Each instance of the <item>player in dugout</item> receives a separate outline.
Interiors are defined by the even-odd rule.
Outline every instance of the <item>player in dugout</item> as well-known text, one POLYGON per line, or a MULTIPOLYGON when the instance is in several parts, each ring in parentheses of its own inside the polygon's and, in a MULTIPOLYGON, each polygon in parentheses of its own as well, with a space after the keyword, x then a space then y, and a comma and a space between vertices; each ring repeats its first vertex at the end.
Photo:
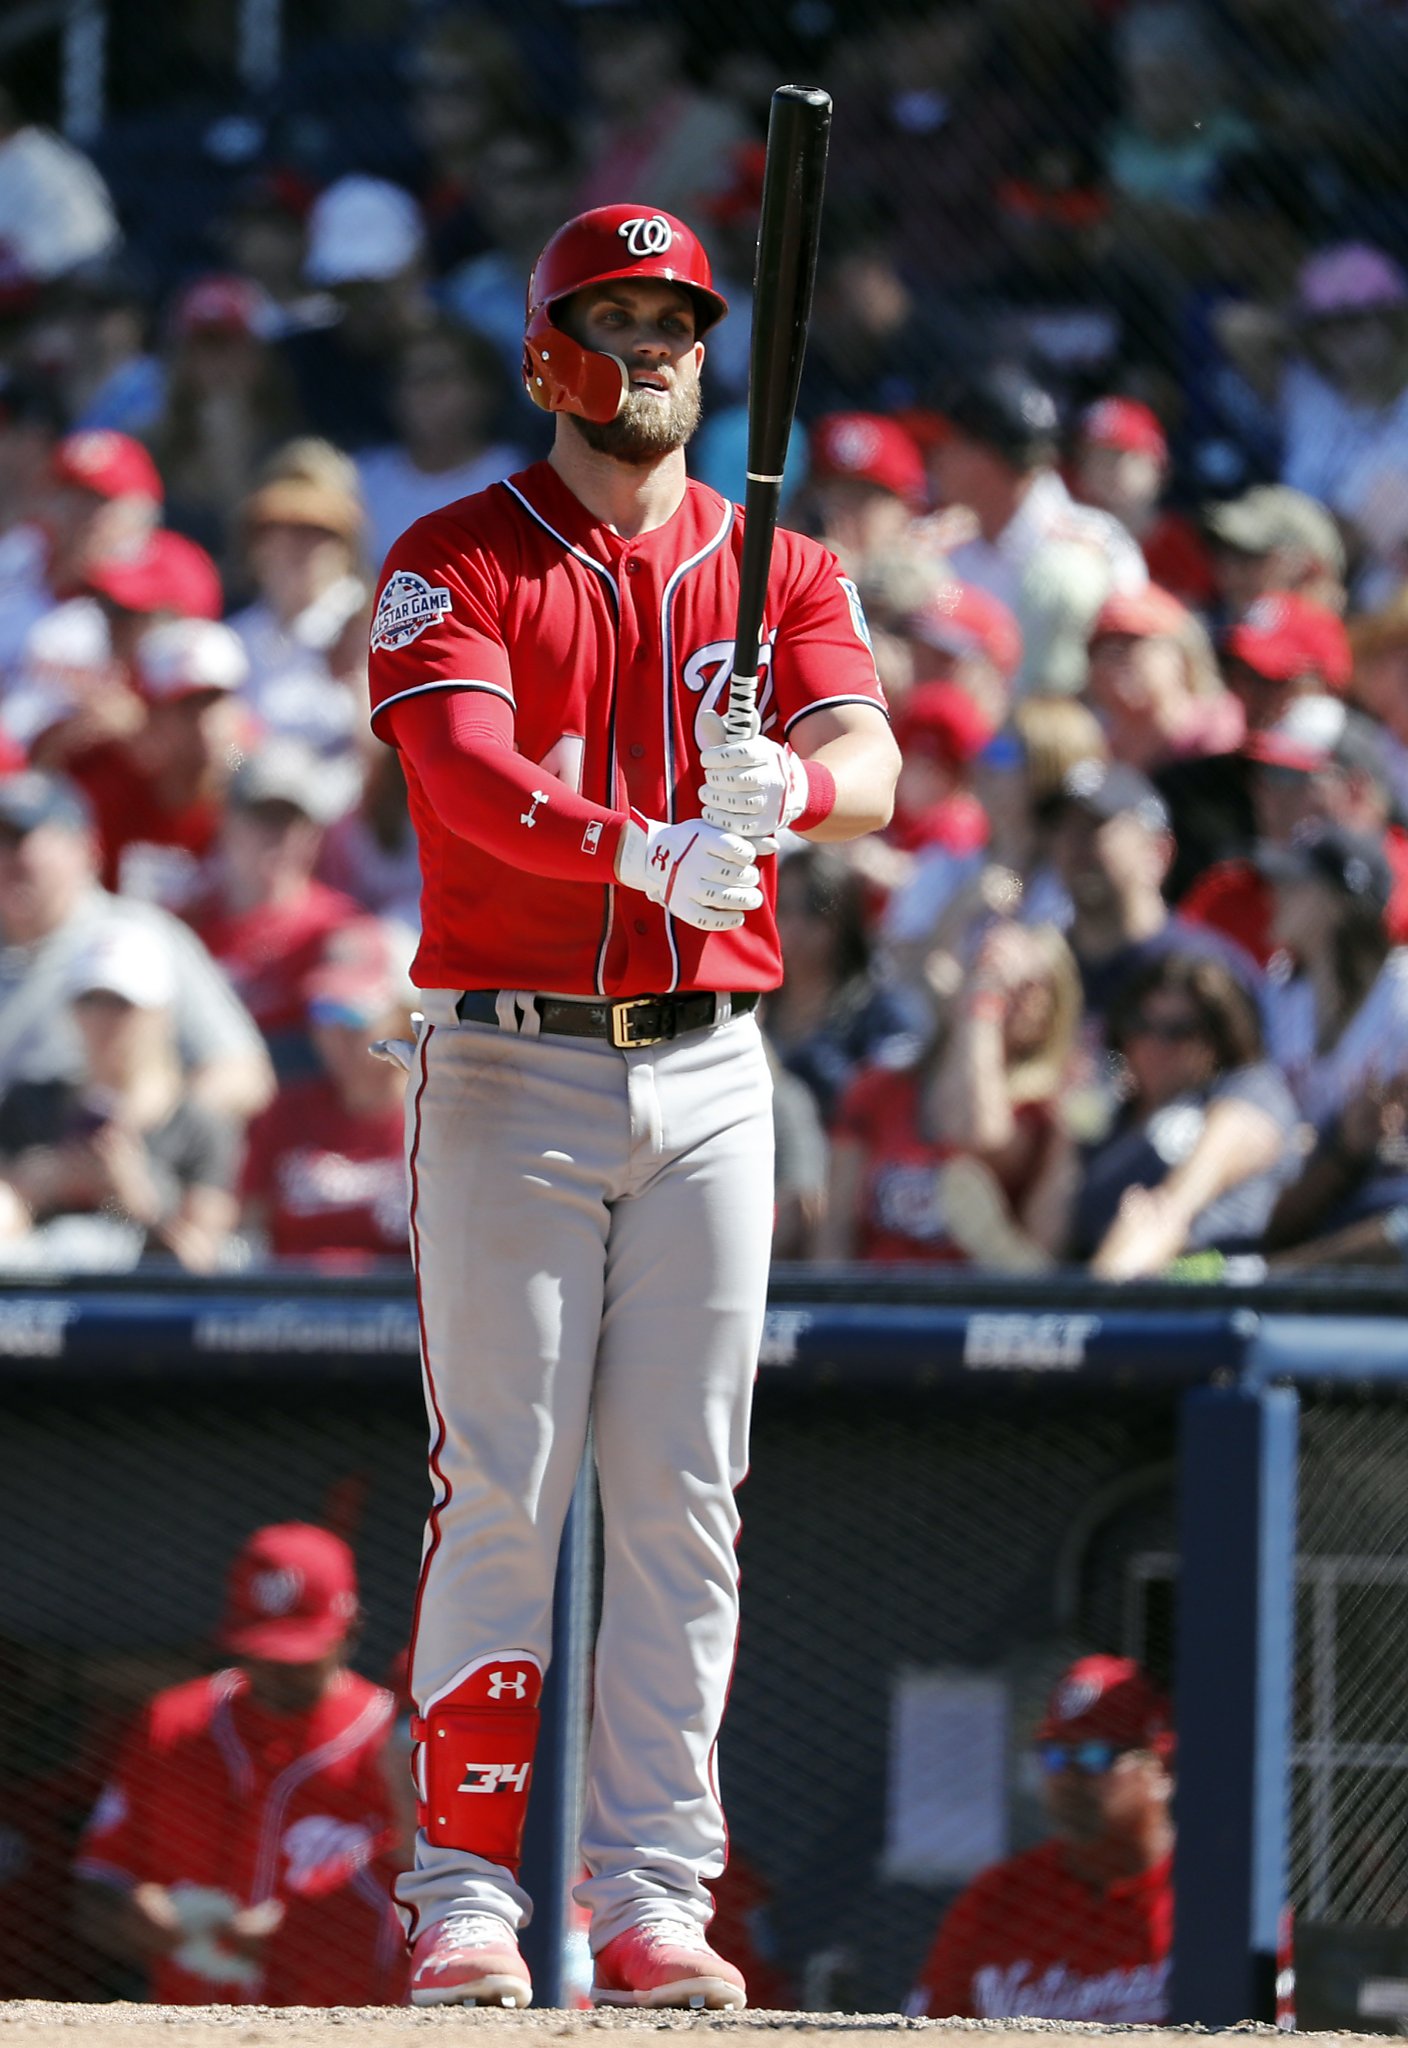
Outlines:
POLYGON ((1048 1839, 981 1872, 946 1912, 908 2008, 914 2016, 994 2019, 1041 2018, 1105 2025, 1154 2025, 1166 2019, 1173 1922, 1172 1730, 1168 1703, 1133 1660, 1094 1654, 1076 1661, 1059 1680, 1034 1738, 1044 1801, 1053 1829, 1048 1839))
POLYGON ((393 1740, 393 1695, 347 1668, 359 1607, 353 1553, 338 1535, 312 1524, 284 1523, 255 1530, 232 1563, 220 1642, 227 1666, 162 1690, 137 1719, 82 1835, 76 1860, 78 1933, 87 1946, 147 1971, 152 1999, 164 2005, 391 2005, 405 2002, 405 1954, 391 1898, 391 1879, 404 1858, 406 1802, 397 1796, 404 1755, 393 1740))

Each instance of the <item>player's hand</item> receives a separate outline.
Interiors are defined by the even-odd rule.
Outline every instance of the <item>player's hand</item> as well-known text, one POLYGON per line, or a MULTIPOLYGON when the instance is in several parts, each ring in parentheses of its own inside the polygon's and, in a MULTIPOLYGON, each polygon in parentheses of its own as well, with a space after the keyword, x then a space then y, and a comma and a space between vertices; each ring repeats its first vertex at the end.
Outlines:
POLYGON ((741 741, 729 741, 719 715, 707 712, 700 726, 712 743, 700 753, 706 781, 698 793, 706 822, 755 840, 766 840, 793 822, 807 806, 808 786, 804 761, 791 748, 758 735, 741 741))
POLYGON ((747 912, 760 908, 764 900, 756 861, 757 845, 695 817, 672 824, 633 818, 623 832, 617 857, 617 875, 622 885, 641 891, 683 922, 704 931, 726 931, 741 925, 747 912))

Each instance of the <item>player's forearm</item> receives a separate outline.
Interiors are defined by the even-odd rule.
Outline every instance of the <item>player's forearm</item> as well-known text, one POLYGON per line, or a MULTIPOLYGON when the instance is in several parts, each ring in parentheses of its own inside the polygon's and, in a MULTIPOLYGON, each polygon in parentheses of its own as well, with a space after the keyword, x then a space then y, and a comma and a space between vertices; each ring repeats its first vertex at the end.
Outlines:
POLYGON ((521 871, 552 879, 608 884, 614 880, 617 850, 626 821, 624 814, 586 800, 513 747, 513 710, 500 699, 483 692, 439 692, 405 700, 390 712, 396 740, 438 818, 452 833, 521 871))
POLYGON ((887 725, 877 730, 851 731, 825 741, 809 754, 802 745, 797 749, 808 761, 817 762, 828 771, 834 782, 834 800, 827 816, 814 826, 798 828, 803 836, 814 841, 846 841, 883 828, 889 822, 893 812, 895 785, 900 763, 899 751, 887 725))

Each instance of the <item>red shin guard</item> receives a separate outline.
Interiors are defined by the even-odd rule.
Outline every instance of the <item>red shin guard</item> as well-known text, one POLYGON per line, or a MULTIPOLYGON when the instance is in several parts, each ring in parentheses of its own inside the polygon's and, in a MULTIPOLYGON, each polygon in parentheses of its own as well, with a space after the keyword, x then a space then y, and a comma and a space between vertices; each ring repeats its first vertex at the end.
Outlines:
POLYGON ((416 1768, 419 1825, 432 1845, 458 1849, 517 1873, 538 1731, 542 1672, 536 1660, 523 1651, 511 1651, 481 1659, 453 1690, 412 1721, 412 1734, 418 1746, 416 1768))

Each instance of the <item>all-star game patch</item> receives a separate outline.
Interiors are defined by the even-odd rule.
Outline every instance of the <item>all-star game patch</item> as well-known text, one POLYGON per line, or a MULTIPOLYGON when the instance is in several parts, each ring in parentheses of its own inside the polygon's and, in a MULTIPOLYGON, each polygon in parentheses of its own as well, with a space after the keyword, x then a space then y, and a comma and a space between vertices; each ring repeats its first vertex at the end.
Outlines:
POLYGON ((376 650, 395 651, 409 644, 452 609, 451 593, 447 587, 430 585, 423 577, 413 572, 393 571, 383 588, 372 624, 371 645, 376 650))

